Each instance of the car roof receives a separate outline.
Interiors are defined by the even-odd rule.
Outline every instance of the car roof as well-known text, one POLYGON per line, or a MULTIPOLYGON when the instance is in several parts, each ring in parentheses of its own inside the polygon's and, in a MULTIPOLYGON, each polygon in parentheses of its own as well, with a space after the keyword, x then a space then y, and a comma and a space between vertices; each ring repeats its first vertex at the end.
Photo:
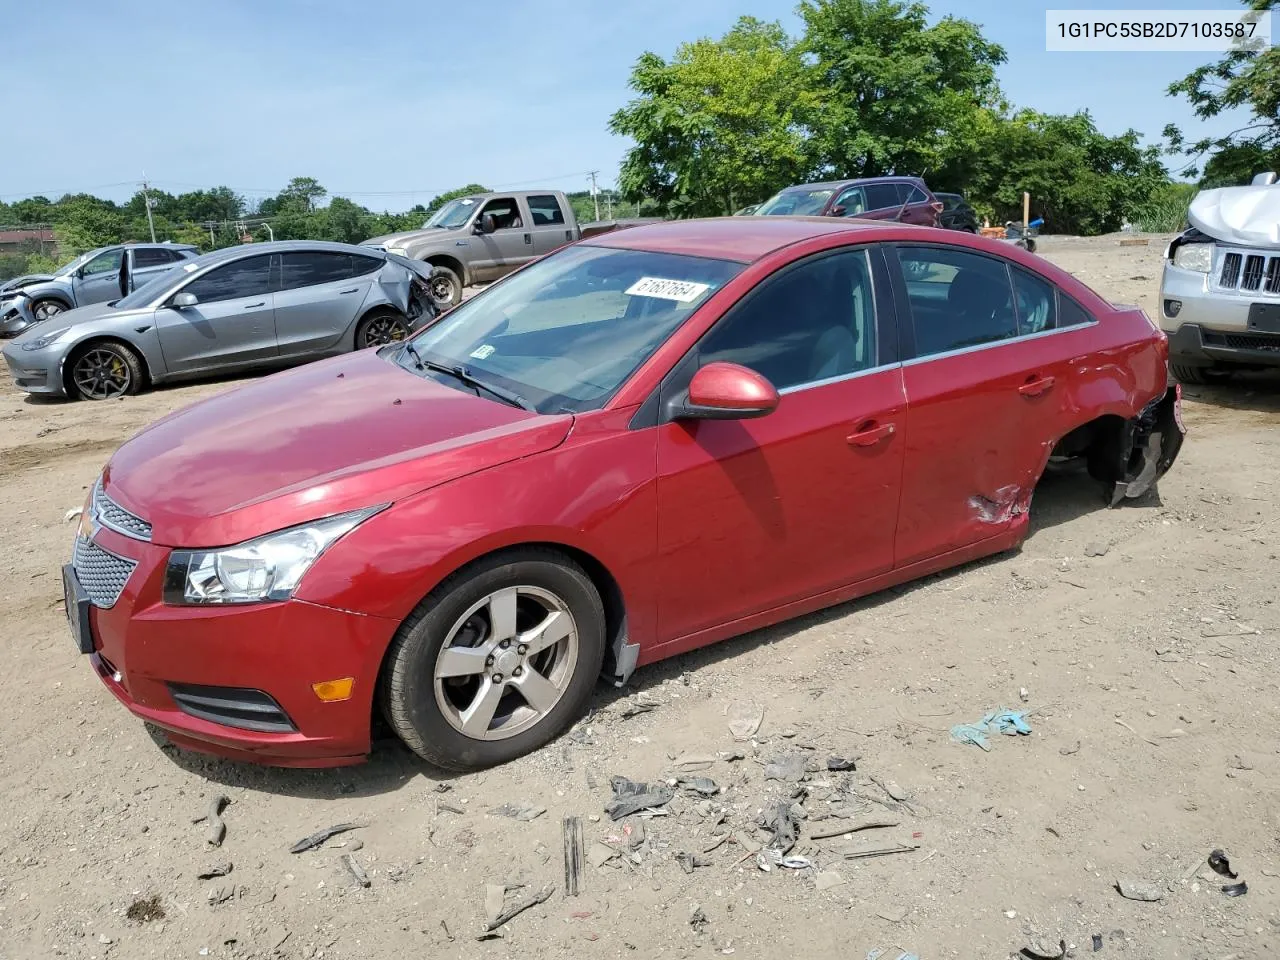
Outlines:
POLYGON ((198 249, 197 245, 191 244, 167 242, 141 242, 127 241, 119 245, 120 246, 131 249, 147 248, 166 249, 198 249))
POLYGON ((374 248, 329 241, 284 240, 280 241, 258 242, 219 249, 205 254, 198 258, 201 264, 217 262, 255 255, 294 252, 331 252, 355 254, 378 259, 386 259, 383 252, 374 248))
POLYGON ((833 190, 846 187, 875 183, 896 182, 908 182, 924 187, 924 182, 920 177, 901 175, 887 175, 889 176, 859 178, 799 184, 784 188, 778 192, 783 193, 828 189, 833 190))
MULTIPOLYGON (((669 221, 634 227, 592 237, 585 245, 695 256, 750 263, 786 246, 816 237, 834 234, 882 233, 886 225, 875 221, 860 221, 852 218, 764 216, 760 217, 730 217, 669 221)), ((929 228, 893 223, 893 228, 925 230, 929 228)))

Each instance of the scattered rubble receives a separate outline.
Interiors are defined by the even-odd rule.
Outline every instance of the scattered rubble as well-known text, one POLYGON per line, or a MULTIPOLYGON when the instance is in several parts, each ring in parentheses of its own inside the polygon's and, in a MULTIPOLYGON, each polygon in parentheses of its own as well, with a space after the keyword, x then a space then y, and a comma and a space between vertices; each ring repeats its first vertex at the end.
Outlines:
POLYGON ((295 854, 301 853, 319 846, 335 835, 359 828, 364 825, 357 823, 342 823, 331 826, 305 837, 293 845, 289 852, 295 854))
POLYGON ((664 807, 674 798, 675 788, 665 784, 636 782, 620 776, 613 776, 610 781, 614 799, 604 809, 611 819, 616 821, 644 810, 651 810, 664 807))

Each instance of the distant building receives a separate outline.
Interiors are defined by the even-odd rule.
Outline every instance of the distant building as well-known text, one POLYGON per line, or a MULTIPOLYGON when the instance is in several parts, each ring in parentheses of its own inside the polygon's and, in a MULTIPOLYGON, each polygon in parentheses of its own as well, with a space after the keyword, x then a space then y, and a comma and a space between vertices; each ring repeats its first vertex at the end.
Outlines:
POLYGON ((13 252, 38 246, 44 249, 47 245, 51 247, 56 243, 52 228, 38 228, 36 229, 12 229, 0 230, 0 253, 7 252, 13 252))

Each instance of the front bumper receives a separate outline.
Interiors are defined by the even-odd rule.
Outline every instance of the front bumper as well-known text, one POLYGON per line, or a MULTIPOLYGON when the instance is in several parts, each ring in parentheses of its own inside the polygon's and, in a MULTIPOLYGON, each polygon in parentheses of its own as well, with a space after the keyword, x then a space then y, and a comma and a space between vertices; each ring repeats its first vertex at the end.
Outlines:
POLYGON ((14 297, 7 299, 0 299, 0 339, 7 339, 15 337, 38 322, 30 312, 30 300, 25 297, 14 297))
POLYGON ((1249 329, 1250 307, 1255 303, 1277 303, 1276 298, 1211 290, 1208 274, 1185 270, 1166 262, 1159 294, 1159 321, 1169 340, 1170 362, 1188 366, 1208 366, 1218 362, 1264 366, 1280 366, 1280 334, 1249 329))
POLYGON ((89 614, 93 650, 89 660, 108 689, 136 716, 159 727, 177 746, 230 758, 279 766, 322 767, 362 762, 369 751, 374 688, 381 658, 398 625, 393 621, 295 600, 276 603, 199 607, 167 606, 160 599, 169 548, 141 542, 100 527, 92 540, 99 548, 136 563, 116 601, 108 608, 92 607, 89 614), (350 699, 323 703, 312 689, 312 683, 354 676, 350 699), (255 693, 259 704, 273 703, 279 711, 256 715, 245 711, 245 695, 255 693), (238 707, 214 709, 206 706, 218 697, 238 694, 238 707), (236 719, 259 716, 271 722, 236 719), (215 722, 219 713, 230 722, 215 722))
POLYGON ((20 345, 12 343, 5 346, 2 352, 11 378, 17 388, 28 393, 49 396, 66 396, 62 375, 62 364, 66 350, 55 343, 38 350, 28 351, 22 349, 20 345))

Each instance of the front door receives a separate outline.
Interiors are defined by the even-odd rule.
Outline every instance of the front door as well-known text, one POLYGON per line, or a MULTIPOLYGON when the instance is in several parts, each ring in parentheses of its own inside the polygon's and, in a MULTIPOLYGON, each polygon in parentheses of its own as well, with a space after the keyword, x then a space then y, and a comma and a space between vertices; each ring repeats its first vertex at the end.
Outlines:
POLYGON ((495 222, 494 233, 473 235, 468 243, 472 251, 471 262, 473 279, 479 282, 487 282, 499 279, 534 257, 533 234, 527 223, 528 218, 516 197, 492 198, 486 202, 477 217, 475 224, 481 223, 486 215, 493 215, 495 222))
POLYGON ((698 366, 714 360, 738 362, 766 376, 783 395, 776 411, 753 420, 667 422, 659 426, 657 461, 659 633, 665 643, 890 570, 905 440, 902 370, 882 348, 893 343, 877 326, 878 311, 871 278, 874 252, 862 247, 808 259, 767 279, 714 326, 663 388, 667 392, 683 389, 698 366))
MULTIPOLYGON (((998 535, 1028 509, 1031 494, 1063 420, 1053 412, 1064 396, 1068 363, 1051 339, 1034 335, 1050 330, 1052 303, 1037 307, 1037 293, 1021 280, 1017 299, 1005 260, 947 247, 903 246, 896 248, 898 277, 914 342, 904 368, 908 410, 906 422, 907 439, 895 559, 900 566, 932 557, 998 535)), ((1051 287, 1039 280, 1041 292, 1051 287)))
POLYGON ((276 334, 280 355, 284 357, 335 351, 344 340, 344 335, 353 325, 370 288, 374 275, 384 262, 373 258, 339 253, 308 251, 281 254, 280 280, 274 300, 276 334), (360 275, 356 276, 353 262, 357 262, 360 275))
POLYGON ((77 306, 82 306, 119 299, 124 294, 121 290, 121 267, 124 248, 115 248, 98 255, 81 267, 73 281, 74 294, 77 306))
POLYGON ((232 367, 260 362, 277 356, 271 276, 272 255, 260 254, 218 266, 197 277, 174 292, 195 294, 198 303, 188 307, 163 306, 156 311, 157 328, 166 365, 171 373, 189 373, 216 367, 232 367))

